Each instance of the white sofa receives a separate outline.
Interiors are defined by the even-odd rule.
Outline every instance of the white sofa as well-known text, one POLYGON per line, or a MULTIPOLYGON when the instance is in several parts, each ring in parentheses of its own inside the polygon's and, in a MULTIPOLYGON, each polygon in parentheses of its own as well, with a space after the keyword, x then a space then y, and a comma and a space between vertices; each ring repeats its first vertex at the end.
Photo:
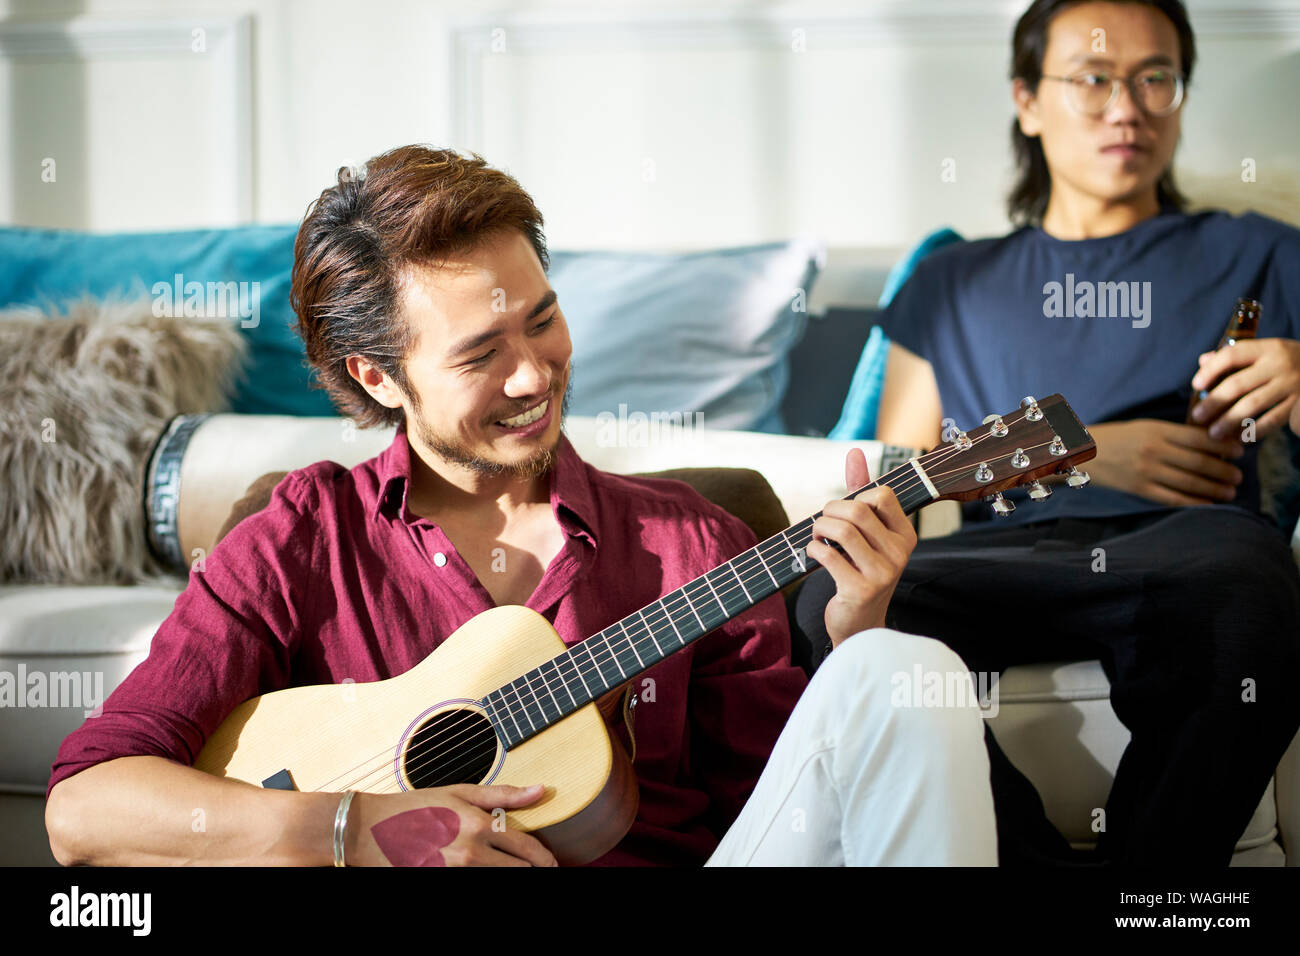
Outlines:
MULTIPOLYGON (((1002 677, 994 731, 1007 754, 1038 787, 1051 820, 1078 847, 1093 843, 1093 808, 1104 807, 1110 783, 1129 735, 1109 706, 1107 681, 1097 661, 1014 667, 1002 677)), ((159 586, 115 587, 0 586, 0 672, 101 673, 105 695, 147 654, 149 641, 185 584, 181 577, 159 586)), ((392 430, 358 431, 343 419, 216 415, 195 430, 178 468, 178 538, 180 552, 194 559, 207 552, 235 502, 258 476, 329 458, 349 466, 380 452, 391 441, 392 430)), ((776 492, 793 524, 844 494, 844 457, 848 447, 863 447, 875 474, 882 465, 906 457, 906 451, 870 442, 833 442, 825 439, 669 428, 648 444, 606 444, 596 419, 573 418, 566 429, 581 456, 602 469, 627 473, 702 466, 746 467, 761 471, 776 492)), ((43 824, 44 793, 51 762, 62 738, 82 722, 87 700, 69 706, 7 707, 0 711, 0 865, 53 865, 43 824)), ((1236 849, 1233 865, 1280 865, 1300 859, 1300 743, 1293 742, 1236 849)), ((942 502, 921 512, 921 535, 945 534, 957 527, 957 506, 942 502)))

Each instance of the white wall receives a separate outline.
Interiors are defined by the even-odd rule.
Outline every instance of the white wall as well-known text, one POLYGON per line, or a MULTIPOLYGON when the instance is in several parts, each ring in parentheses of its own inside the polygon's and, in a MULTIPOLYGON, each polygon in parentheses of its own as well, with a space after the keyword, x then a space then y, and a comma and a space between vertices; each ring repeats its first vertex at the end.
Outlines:
MULTIPOLYGON (((295 221, 338 169, 392 146, 417 141, 474 149, 515 173, 540 202, 553 247, 702 247, 813 233, 833 245, 894 249, 945 223, 971 236, 1006 231, 1002 199, 1009 181, 1009 46, 1012 24, 1027 0, 880 0, 850 4, 501 2, 469 5, 445 0, 240 0, 175 3, 162 0, 0 0, 0 213, 0 223, 109 230, 167 228, 252 221, 295 221), (45 158, 56 160, 56 182, 41 181, 45 158), (956 162, 956 182, 940 181, 945 159, 956 162), (195 28, 204 30, 205 50, 191 51, 195 28)), ((1235 207, 1257 206, 1295 218, 1300 177, 1300 0, 1192 0, 1200 56, 1186 110, 1177 170, 1194 192, 1235 207), (1241 183, 1241 162, 1255 159, 1258 182, 1241 183)))

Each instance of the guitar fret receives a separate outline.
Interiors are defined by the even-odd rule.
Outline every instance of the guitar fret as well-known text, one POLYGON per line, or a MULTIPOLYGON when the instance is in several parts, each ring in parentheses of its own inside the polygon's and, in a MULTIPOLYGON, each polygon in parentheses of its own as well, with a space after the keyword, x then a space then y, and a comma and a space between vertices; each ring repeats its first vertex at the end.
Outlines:
POLYGON ((754 602, 737 570, 731 561, 727 561, 727 566, 730 567, 734 575, 740 584, 742 591, 744 592, 749 603, 753 604, 754 602))
POLYGON ((761 553, 761 544, 752 549, 758 557, 761 564, 772 580, 775 587, 779 590, 780 586, 775 577, 768 566, 761 553))
POLYGON ((661 658, 666 656, 658 642, 653 630, 644 615, 644 609, 640 609, 637 613, 643 623, 646 627, 657 650, 661 658))
POLYGON ((620 624, 632 650, 637 659, 639 665, 643 667, 645 666, 636 648, 635 643, 628 630, 625 623, 621 621, 620 624))
MULTIPOLYGON (((549 680, 544 669, 548 664, 554 666, 554 661, 548 661, 538 666, 534 671, 543 681, 543 685, 545 692, 545 698, 539 698, 539 706, 541 714, 544 719, 548 717, 547 713, 546 702, 548 699, 555 703, 555 693, 550 686, 549 680)), ((556 706, 558 716, 559 705, 557 701, 556 706)))
MULTIPOLYGON (((581 668, 576 659, 576 654, 577 648, 574 648, 571 652, 574 662, 574 666, 586 692, 590 699, 595 699, 595 696, 586 682, 581 668)), ((584 647, 588 644, 584 640, 578 647, 584 647)), ((588 655, 591 656, 590 648, 588 646, 588 655)))
POLYGON ((495 707, 498 712, 502 735, 508 743, 524 739, 522 732, 514 718, 512 710, 504 699, 500 697, 499 704, 495 707), (514 725, 514 732, 512 737, 509 725, 514 725), (510 724, 505 723, 505 717, 509 718, 510 724))
POLYGON ((708 631, 689 597, 686 586, 683 586, 680 591, 684 598, 688 607, 696 618, 702 631, 708 631))
MULTIPOLYGON (((707 602, 708 595, 704 589, 709 586, 705 576, 703 576, 692 583, 701 588, 701 593, 696 597, 702 602, 700 606, 705 614, 709 614, 712 622, 712 614, 718 612, 711 612, 710 607, 707 602), (700 580, 705 580, 705 585, 700 585, 700 580)), ((703 624, 704 630, 707 631, 712 628, 718 626, 718 622, 703 624)), ((726 615, 724 606, 723 614, 724 620, 726 615)))
MULTIPOLYGON (((625 671, 623 669, 617 653, 613 645, 609 641, 608 637, 605 637, 606 643, 610 650, 614 661, 622 676, 626 680, 627 676, 625 671)), ((626 631, 624 628, 624 632, 626 635, 626 631)))
POLYGON ((514 727, 515 740, 522 740, 525 736, 515 717, 514 709, 506 699, 502 695, 501 701, 504 706, 505 713, 509 716, 511 723, 514 727))
POLYGON ((554 693, 551 688, 544 669, 549 662, 545 662, 532 671, 543 681, 543 685, 545 696, 538 698, 539 709, 544 720, 547 718, 546 699, 554 700, 554 693))
MULTIPOLYGON (((521 697, 521 702, 525 716, 534 732, 538 730, 533 722, 529 710, 529 706, 523 702, 521 697)), ((526 685, 535 702, 537 702, 537 696, 531 685, 531 682, 526 672, 523 676, 526 685)), ((540 705, 538 701, 538 709, 541 710, 540 705)))
MULTIPOLYGON (((597 678, 603 679, 603 675, 600 668, 599 664, 594 656, 593 648, 593 642, 600 635, 596 635, 587 639, 582 642, 581 646, 586 649, 590 663, 597 678)), ((600 691, 592 692, 589 686, 588 690, 593 700, 600 695, 600 691)), ((585 681, 584 677, 584 686, 588 686, 585 681)))
POLYGON ((482 699, 483 705, 488 714, 490 723, 495 727, 501 724, 500 719, 492 702, 492 694, 490 693, 482 699))
POLYGON ((608 637, 602 632, 598 635, 602 643, 597 645, 593 648, 589 649, 589 656, 592 661, 596 673, 600 678, 603 684, 601 691, 607 691, 613 686, 607 677, 601 665, 594 655, 594 649, 604 646, 605 650, 609 650, 608 637))
POLYGON ((806 572, 807 568, 806 555, 794 547, 786 536, 786 531, 781 531, 780 535, 783 541, 790 550, 798 563, 801 572, 806 572))
MULTIPOLYGON (((672 613, 668 608, 663 599, 659 602, 681 646, 684 647, 686 643, 676 625, 673 619, 672 613)), ((663 653, 661 648, 660 655, 667 657, 663 653)))
MULTIPOLYGON (((803 552, 803 557, 806 563, 807 557, 806 549, 813 537, 811 532, 813 519, 804 519, 808 523, 808 527, 799 531, 797 539, 801 542, 799 546, 803 552)), ((797 528, 801 526, 794 526, 797 528)))
POLYGON ((575 708, 579 705, 569 686, 567 679, 564 675, 562 668, 563 660, 568 660, 567 654, 564 658, 559 658, 555 659, 555 669, 560 676, 564 687, 570 697, 571 701, 575 708))
POLYGON ((718 595, 711 582, 709 579, 708 572, 703 577, 703 579, 708 586, 718 604, 722 609, 724 614, 724 618, 730 616, 730 613, 727 608, 718 595))
MULTIPOLYGON (((507 700, 506 702, 511 719, 515 726, 517 733, 521 740, 525 736, 515 714, 515 707, 507 700)), ((513 681, 504 686, 513 688, 515 682, 513 681)), ((519 701, 519 695, 517 690, 515 690, 515 696, 517 701, 519 701)))

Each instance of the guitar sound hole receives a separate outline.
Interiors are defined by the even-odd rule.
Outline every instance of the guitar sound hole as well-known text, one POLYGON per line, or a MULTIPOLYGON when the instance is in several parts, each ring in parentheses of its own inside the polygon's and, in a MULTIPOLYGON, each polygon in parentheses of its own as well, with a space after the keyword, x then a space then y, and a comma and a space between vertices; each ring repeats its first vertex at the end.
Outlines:
POLYGON ((421 789, 465 783, 478 784, 491 772, 496 756, 497 738, 486 715, 470 710, 448 710, 434 715, 411 736, 406 749, 404 769, 412 787, 421 789))

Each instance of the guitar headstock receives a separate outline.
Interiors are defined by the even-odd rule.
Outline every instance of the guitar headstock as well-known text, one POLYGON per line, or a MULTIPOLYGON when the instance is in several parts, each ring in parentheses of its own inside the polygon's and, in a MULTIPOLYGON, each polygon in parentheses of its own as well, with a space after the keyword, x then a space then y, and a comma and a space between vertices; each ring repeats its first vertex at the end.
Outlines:
POLYGON ((1015 412, 986 418, 984 423, 968 432, 957 431, 945 436, 948 440, 918 459, 941 499, 966 501, 992 497, 994 512, 1004 515, 1014 510, 1014 504, 1002 498, 1002 491, 1028 484, 1030 499, 1041 500, 1052 493, 1040 479, 1061 474, 1070 487, 1083 487, 1090 479, 1075 466, 1096 456, 1095 442, 1060 393, 1039 401, 1027 396, 1015 412))

